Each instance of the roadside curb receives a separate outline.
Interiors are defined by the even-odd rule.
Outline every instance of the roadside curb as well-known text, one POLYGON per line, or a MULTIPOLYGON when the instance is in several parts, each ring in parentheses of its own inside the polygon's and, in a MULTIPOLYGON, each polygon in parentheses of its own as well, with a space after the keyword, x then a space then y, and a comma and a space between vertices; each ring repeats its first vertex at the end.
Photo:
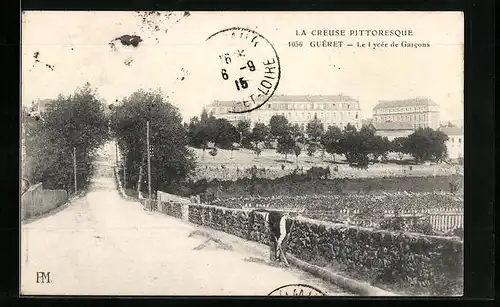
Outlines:
POLYGON ((125 199, 129 199, 130 197, 126 195, 126 194, 124 190, 120 180, 117 173, 117 169, 116 166, 113 166, 113 171, 115 180, 117 183, 118 191, 121 197, 125 199))
MULTIPOLYGON (((346 277, 340 275, 328 270, 301 260, 290 254, 285 255, 289 263, 295 267, 314 276, 336 285, 345 290, 361 296, 386 296, 390 297, 395 296, 401 296, 398 294, 392 293, 368 284, 369 283, 362 282, 346 277)), ((228 238, 233 235, 202 225, 192 223, 188 223, 204 232, 209 238, 221 241, 227 244, 228 238)), ((237 238, 259 246, 266 249, 266 253, 268 253, 268 246, 258 242, 245 240, 245 239, 237 237, 237 238)))
POLYGON ((362 296, 399 296, 397 294, 383 290, 379 288, 372 286, 367 283, 357 281, 350 278, 345 277, 320 267, 308 263, 297 258, 292 255, 288 254, 286 257, 289 263, 290 263, 304 271, 328 281, 337 285, 347 290, 358 294, 362 296))

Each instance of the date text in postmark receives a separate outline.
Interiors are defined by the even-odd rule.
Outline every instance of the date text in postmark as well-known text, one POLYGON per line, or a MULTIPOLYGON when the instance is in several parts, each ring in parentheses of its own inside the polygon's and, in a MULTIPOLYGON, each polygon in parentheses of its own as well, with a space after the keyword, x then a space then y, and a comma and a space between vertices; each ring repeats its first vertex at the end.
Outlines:
POLYGON ((215 78, 219 78, 218 86, 220 86, 226 97, 230 97, 231 101, 234 101, 234 106, 230 113, 242 113, 249 112, 258 108, 265 104, 274 93, 279 83, 281 74, 281 70, 279 58, 273 45, 264 37, 253 30, 238 27, 234 27, 217 32, 208 37, 206 41, 210 46, 211 56, 216 58, 219 67, 218 71, 214 71, 215 78))

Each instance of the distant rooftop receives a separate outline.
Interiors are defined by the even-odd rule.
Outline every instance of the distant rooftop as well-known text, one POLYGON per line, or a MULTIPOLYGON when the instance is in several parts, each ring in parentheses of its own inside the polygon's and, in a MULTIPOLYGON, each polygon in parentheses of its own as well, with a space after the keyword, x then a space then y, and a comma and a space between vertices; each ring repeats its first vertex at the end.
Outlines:
POLYGON ((448 126, 443 126, 439 128, 439 130, 447 135, 463 135, 464 133, 464 131, 463 127, 459 127, 453 126, 452 127, 448 126))
POLYGON ((413 125, 409 122, 394 122, 388 121, 386 122, 373 122, 372 124, 375 128, 377 130, 391 131, 398 130, 413 130, 413 125))
POLYGON ((275 95, 270 98, 268 102, 356 102, 358 101, 349 96, 340 94, 338 95, 275 95))
MULTIPOLYGON (((267 102, 311 102, 311 103, 318 102, 356 102, 358 101, 349 96, 341 95, 273 95, 267 102)), ((219 101, 217 100, 210 104, 210 106, 214 107, 218 106, 223 107, 231 107, 235 106, 235 101, 219 101)))
POLYGON ((394 100, 390 101, 384 100, 379 102, 373 109, 374 110, 389 108, 405 107, 418 106, 437 106, 438 104, 432 100, 428 98, 424 97, 416 97, 416 98, 401 100, 394 100))

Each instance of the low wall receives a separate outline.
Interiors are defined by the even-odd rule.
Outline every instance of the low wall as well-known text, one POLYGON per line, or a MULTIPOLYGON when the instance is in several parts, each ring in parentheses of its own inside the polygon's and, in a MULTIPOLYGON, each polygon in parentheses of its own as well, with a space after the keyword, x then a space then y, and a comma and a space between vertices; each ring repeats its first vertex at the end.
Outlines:
POLYGON ((43 186, 41 182, 30 187, 26 192, 22 194, 21 199, 21 218, 22 220, 30 218, 36 215, 39 210, 43 207, 43 186))
MULTIPOLYGON (((451 295, 462 294, 463 280, 462 242, 454 239, 416 234, 380 231, 313 220, 301 217, 292 219, 293 226, 286 249, 297 258, 312 264, 346 272, 352 277, 375 284, 385 285, 400 291, 407 290, 413 294, 451 295)), ((263 213, 198 204, 190 204, 189 209, 189 221, 196 224, 210 227, 249 240, 269 245, 269 235, 263 213)))
POLYGON ((22 194, 21 199, 21 218, 22 220, 30 218, 41 214, 46 213, 54 209, 67 202, 68 198, 67 191, 63 190, 44 190, 41 182, 29 188, 26 192, 22 194))
POLYGON ((158 201, 157 204, 157 210, 160 212, 176 218, 183 219, 183 204, 176 203, 172 202, 166 202, 158 201))
POLYGON ((416 293, 435 295, 452 295, 461 294, 463 290, 463 243, 456 239, 408 233, 399 233, 387 231, 376 231, 369 229, 316 221, 300 217, 295 219, 288 244, 288 249, 300 259, 321 266, 330 266, 348 272, 351 276, 360 278, 373 284, 388 285, 394 288, 407 290, 416 293))
POLYGON ((42 211, 47 212, 58 207, 63 204, 67 202, 68 198, 67 191, 63 190, 43 190, 43 199, 44 207, 42 211))

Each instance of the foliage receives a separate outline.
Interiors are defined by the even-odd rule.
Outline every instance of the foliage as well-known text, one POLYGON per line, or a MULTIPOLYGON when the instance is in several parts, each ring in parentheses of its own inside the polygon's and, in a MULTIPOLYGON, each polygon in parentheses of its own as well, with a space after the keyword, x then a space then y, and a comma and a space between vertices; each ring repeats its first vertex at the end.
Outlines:
POLYGON ((216 119, 214 122, 214 129, 212 130, 213 136, 212 136, 216 146, 225 149, 230 149, 231 145, 235 142, 239 142, 239 134, 237 130, 228 120, 224 119, 216 119))
POLYGON ((252 133, 250 129, 250 121, 244 120, 242 120, 237 123, 236 128, 239 137, 237 142, 239 142, 241 146, 243 146, 248 147, 250 144, 252 140, 251 135, 252 133))
POLYGON ((273 115, 270 120, 269 127, 270 134, 273 138, 278 139, 283 138, 291 136, 290 135, 291 128, 288 121, 286 117, 282 115, 273 115))
POLYGON ((108 121, 105 114, 103 105, 90 85, 87 83, 81 87, 77 88, 74 94, 67 96, 61 95, 50 103, 44 113, 39 115, 38 120, 25 110, 22 112, 23 142, 26 154, 25 161, 23 161, 23 175, 31 183, 43 182, 45 188, 52 189, 63 189, 69 192, 73 190, 74 182, 73 149, 76 148, 77 176, 78 189, 84 188, 90 178, 95 151, 106 142, 109 136, 108 131, 108 121))
POLYGON ((343 136, 342 132, 340 128, 336 126, 330 126, 326 132, 325 132, 320 141, 326 150, 326 152, 333 155, 338 154, 343 154, 343 148, 341 145, 341 141, 343 137, 343 136))
POLYGON ((313 143, 309 143, 307 146, 307 155, 312 157, 312 155, 313 157, 318 148, 317 144, 313 143))
POLYGON ((295 142, 291 136, 290 135, 286 135, 278 139, 278 143, 277 152, 285 155, 285 160, 287 160, 287 155, 290 154, 294 153, 295 142))
POLYGON ((294 140, 298 141, 296 142, 304 143, 306 142, 304 130, 299 124, 294 124, 296 125, 291 126, 291 134, 294 140))
POLYGON ((394 139, 393 139, 390 146, 391 151, 398 153, 399 159, 402 160, 404 154, 405 154, 409 153, 408 149, 407 138, 405 137, 398 137, 394 139))
POLYGON ((448 136, 443 132, 434 130, 430 128, 418 128, 415 132, 408 136, 407 141, 407 147, 408 151, 415 159, 417 163, 425 162, 426 161, 441 162, 447 155, 446 141, 448 141, 448 136))
POLYGON ((370 129, 365 126, 361 128, 359 132, 357 131, 355 127, 348 123, 344 130, 344 138, 341 139, 340 144, 345 155, 347 161, 351 167, 362 168, 367 168, 369 161, 368 154, 370 154, 370 140, 374 138, 374 132, 370 129))
POLYGON ((254 126, 250 137, 252 141, 257 143, 259 142, 263 142, 267 141, 270 135, 269 129, 268 128, 265 124, 261 123, 256 123, 254 126))
POLYGON ((308 123, 306 128, 306 132, 309 139, 309 141, 319 143, 324 132, 324 126, 322 122, 315 116, 315 118, 308 123))
MULTIPOLYGON (((146 124, 149 120, 150 126, 151 176, 151 185, 154 191, 170 191, 181 180, 194 171, 195 163, 194 154, 187 149, 188 141, 186 132, 182 124, 182 119, 178 109, 167 101, 162 93, 158 91, 146 91, 141 89, 126 97, 121 104, 115 107, 111 117, 111 127, 121 150, 125 155, 126 166, 129 174, 127 184, 134 187, 138 182, 140 165, 146 170, 145 160, 147 145, 146 124)), ((193 119, 187 134, 194 133, 199 136, 203 133, 203 129, 193 129, 197 121, 193 119)), ((208 128, 206 114, 202 114, 200 124, 208 128)), ((206 145, 206 138, 197 139, 206 145)))

